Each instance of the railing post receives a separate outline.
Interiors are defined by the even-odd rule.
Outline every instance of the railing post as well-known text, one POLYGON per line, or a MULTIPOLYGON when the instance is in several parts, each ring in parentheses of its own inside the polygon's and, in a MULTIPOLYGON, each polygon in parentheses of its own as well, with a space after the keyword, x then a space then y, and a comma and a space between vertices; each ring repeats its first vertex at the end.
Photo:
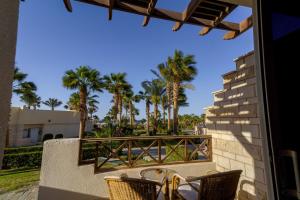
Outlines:
POLYGON ((188 161, 189 160, 188 155, 188 151, 187 147, 188 143, 188 141, 185 137, 185 139, 184 143, 185 141, 184 146, 184 161, 188 161))
POLYGON ((159 139, 157 140, 158 146, 158 162, 161 163, 162 163, 161 156, 161 140, 159 139))
POLYGON ((99 151, 99 143, 97 140, 96 145, 95 160, 94 168, 94 172, 97 172, 98 167, 98 163, 99 151))
POLYGON ((132 146, 132 142, 130 139, 128 142, 128 158, 129 166, 132 167, 132 161, 131 154, 132 146))

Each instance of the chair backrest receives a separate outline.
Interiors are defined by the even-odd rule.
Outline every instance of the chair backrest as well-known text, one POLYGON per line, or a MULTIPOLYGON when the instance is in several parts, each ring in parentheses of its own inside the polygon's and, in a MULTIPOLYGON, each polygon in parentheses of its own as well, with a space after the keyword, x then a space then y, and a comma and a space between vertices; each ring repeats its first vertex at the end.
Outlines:
POLYGON ((124 177, 106 177, 104 178, 107 184, 109 189, 110 199, 113 200, 156 200, 159 192, 161 190, 157 190, 157 186, 162 186, 158 183, 153 181, 140 179, 124 177))
POLYGON ((236 197, 236 192, 240 176, 242 172, 242 170, 232 170, 234 171, 223 172, 215 174, 204 176, 200 178, 200 188, 198 198, 200 200, 232 200, 236 197))

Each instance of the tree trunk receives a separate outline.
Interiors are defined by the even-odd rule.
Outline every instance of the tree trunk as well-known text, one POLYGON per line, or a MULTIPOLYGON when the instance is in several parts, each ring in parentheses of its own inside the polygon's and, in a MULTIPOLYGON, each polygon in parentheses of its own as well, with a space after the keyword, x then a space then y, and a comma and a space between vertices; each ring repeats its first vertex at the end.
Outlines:
POLYGON ((117 122, 118 107, 119 103, 119 96, 116 92, 114 95, 114 102, 113 113, 114 121, 117 122))
POLYGON ((170 82, 167 82, 166 91, 167 89, 167 94, 168 104, 167 102, 168 106, 167 108, 168 112, 168 134, 171 130, 171 103, 172 105, 171 97, 170 82))
POLYGON ((150 103, 147 99, 146 104, 146 114, 147 122, 146 131, 148 136, 149 134, 150 120, 149 122, 150 119, 150 115, 149 117, 150 111, 150 103))
POLYGON ((2 163, 4 152, 4 148, 6 140, 6 135, 7 135, 11 101, 13 76, 15 63, 16 44, 17 36, 18 21, 19 5, 19 0, 0 0, 0 28, 1 26, 0 35, 0 49, 2 50, 0 54, 0 109, 1 113, 0 118, 0 170, 2 167, 2 163))
POLYGON ((54 111, 54 106, 51 106, 51 110, 54 111))
POLYGON ((175 81, 174 80, 173 87, 173 133, 176 134, 177 134, 178 130, 178 103, 179 87, 179 82, 175 81))
POLYGON ((87 90, 85 88, 81 88, 79 93, 80 97, 80 138, 83 138, 84 136, 85 128, 87 117, 87 108, 86 104, 87 94, 87 90))
POLYGON ((122 101, 122 97, 123 96, 119 95, 119 124, 121 127, 122 121, 122 109, 123 105, 122 101))
POLYGON ((154 123, 153 130, 155 136, 156 134, 157 130, 158 126, 157 128, 158 124, 157 119, 158 115, 157 117, 158 113, 158 105, 156 102, 154 105, 154 123))
POLYGON ((129 106, 130 120, 130 125, 132 129, 133 127, 133 110, 132 103, 133 102, 129 101, 129 106))
POLYGON ((165 128, 166 123, 165 120, 165 105, 163 100, 162 102, 162 106, 163 120, 163 127, 165 128))

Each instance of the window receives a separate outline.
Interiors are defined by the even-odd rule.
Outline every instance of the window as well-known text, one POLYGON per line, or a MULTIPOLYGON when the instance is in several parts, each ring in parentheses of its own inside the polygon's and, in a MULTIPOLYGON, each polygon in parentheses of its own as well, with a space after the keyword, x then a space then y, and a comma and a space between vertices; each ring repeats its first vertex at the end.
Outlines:
POLYGON ((28 129, 24 129, 23 132, 23 138, 30 138, 31 136, 31 130, 29 127, 28 129))

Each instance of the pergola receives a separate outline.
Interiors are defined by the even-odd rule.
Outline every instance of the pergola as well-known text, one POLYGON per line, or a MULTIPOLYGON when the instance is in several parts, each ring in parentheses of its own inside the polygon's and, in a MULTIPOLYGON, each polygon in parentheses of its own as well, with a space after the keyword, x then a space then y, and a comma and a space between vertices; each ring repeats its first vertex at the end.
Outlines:
MULTIPOLYGON (((191 0, 184 11, 180 13, 172 10, 157 8, 156 5, 158 0, 76 0, 76 1, 106 8, 108 9, 108 20, 112 19, 113 10, 118 10, 145 16, 141 26, 147 26, 151 18, 151 17, 156 18, 173 21, 175 22, 172 30, 177 31, 185 24, 189 24, 203 27, 199 32, 199 35, 203 36, 209 33, 213 29, 218 29, 225 30, 226 32, 223 38, 226 40, 234 39, 253 26, 253 22, 252 15, 238 23, 223 21, 230 13, 240 5, 251 7, 251 1, 247 0, 191 0)), ((65 7, 70 12, 72 12, 72 6, 70 0, 64 0, 65 7)))

